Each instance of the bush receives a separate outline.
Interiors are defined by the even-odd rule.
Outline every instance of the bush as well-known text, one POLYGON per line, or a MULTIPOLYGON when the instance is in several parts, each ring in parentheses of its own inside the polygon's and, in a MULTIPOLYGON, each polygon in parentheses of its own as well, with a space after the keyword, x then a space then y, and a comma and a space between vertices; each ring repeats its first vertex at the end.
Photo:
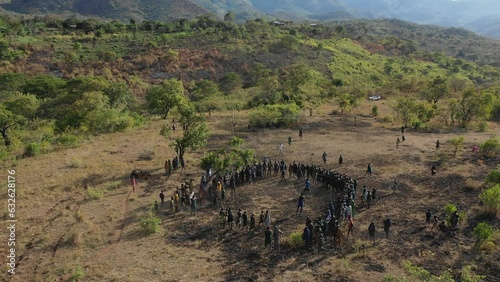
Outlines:
POLYGON ((446 221, 449 227, 450 225, 451 227, 451 216, 456 210, 457 212, 457 207, 453 204, 447 204, 444 208, 446 215, 447 213, 446 221))
POLYGON ((391 115, 386 115, 388 116, 384 117, 383 121, 387 123, 394 123, 394 117, 391 115))
POLYGON ((92 200, 102 199, 104 196, 104 191, 100 189, 94 188, 88 188, 87 191, 87 196, 92 200))
POLYGON ((487 241, 488 240, 492 237, 493 233, 493 227, 487 223, 483 222, 481 222, 474 228, 473 233, 473 234, 476 239, 476 244, 475 242, 476 247, 480 248, 483 242, 487 241))
POLYGON ((85 273, 83 267, 79 266, 73 271, 73 272, 71 276, 70 281, 78 281, 84 277, 85 273))
POLYGON ((461 281, 464 282, 476 282, 483 281, 481 280, 487 277, 484 275, 477 275, 471 272, 472 267, 470 266, 465 266, 463 267, 462 268, 462 272, 460 278, 461 281))
POLYGON ((106 184, 106 189, 109 191, 115 190, 121 186, 122 182, 118 180, 116 181, 112 181, 106 184))
POLYGON ((56 143, 60 146, 64 148, 73 148, 77 147, 79 143, 79 139, 78 136, 70 134, 63 134, 56 139, 56 143))
POLYGON ((140 227, 143 233, 148 234, 152 234, 157 233, 160 229, 161 219, 151 214, 147 217, 145 217, 141 218, 140 223, 140 227))
POLYGON ((376 117, 377 116, 379 115, 378 106, 374 105, 372 108, 372 115, 376 117))
POLYGON ((299 248, 304 246, 305 244, 305 243, 302 238, 302 232, 293 232, 292 234, 291 232, 289 239, 288 238, 288 243, 291 248, 299 248))
POLYGON ((487 175, 486 180, 486 182, 492 184, 500 184, 500 170, 493 170, 487 175))
POLYGON ((496 216, 500 211, 500 184, 498 184, 493 187, 483 191, 480 195, 479 197, 483 203, 484 204, 485 212, 493 216, 496 216))
POLYGON ((25 147, 24 156, 29 157, 33 157, 38 155, 42 152, 40 143, 35 142, 31 142, 25 147))
POLYGON ((300 108, 295 104, 278 104, 276 105, 267 105, 258 107, 257 109, 250 113, 250 124, 255 127, 269 127, 273 126, 278 127, 292 127, 298 125, 299 123, 300 108))
POLYGON ((488 129, 488 123, 485 121, 481 121, 478 126, 479 131, 482 132, 486 132, 488 129))
POLYGON ((68 165, 71 168, 79 168, 84 167, 84 165, 83 161, 79 158, 73 157, 75 158, 72 158, 68 165))
POLYGON ((485 142, 480 146, 481 150, 485 156, 489 157, 493 157, 497 155, 500 151, 500 143, 496 136, 493 136, 485 142))

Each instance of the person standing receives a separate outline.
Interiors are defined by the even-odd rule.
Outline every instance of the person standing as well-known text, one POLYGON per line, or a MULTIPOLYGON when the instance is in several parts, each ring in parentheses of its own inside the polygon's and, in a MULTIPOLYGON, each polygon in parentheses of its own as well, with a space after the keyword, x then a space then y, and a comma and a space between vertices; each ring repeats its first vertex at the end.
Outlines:
POLYGON ((308 177, 305 181, 303 193, 308 192, 310 195, 311 191, 311 183, 308 177))
POLYGON ((276 226, 275 224, 274 229, 273 235, 274 239, 274 249, 278 251, 279 249, 280 251, 279 240, 280 238, 283 233, 279 228, 277 224, 276 226))
POLYGON ((362 194, 362 203, 365 204, 363 203, 367 202, 368 194, 367 188, 365 184, 363 187, 362 194))
POLYGON ((432 214, 431 210, 429 208, 426 213, 426 226, 429 226, 431 222, 432 214))
POLYGON ((246 231, 248 227, 248 216, 246 212, 247 211, 244 211, 242 217, 242 224, 243 230, 245 230, 246 231))
POLYGON ((260 229, 261 224, 265 224, 264 223, 265 218, 264 211, 261 211, 261 213, 259 217, 258 227, 256 228, 260 229))
POLYGON ((266 227, 270 227, 271 223, 271 217, 268 210, 267 209, 264 217, 264 224, 266 227))
POLYGON ((163 191, 162 189, 159 195, 161 202, 162 207, 164 203, 164 199, 165 197, 163 191))
POLYGON ((269 248, 267 247, 271 248, 272 237, 272 233, 270 229, 270 227, 267 227, 264 233, 265 239, 265 249, 269 248))
POLYGON ((288 138, 288 143, 290 147, 291 145, 292 140, 291 136, 288 136, 287 140, 288 138))
POLYGON ((404 134, 405 127, 403 126, 401 126, 401 134, 404 134))
POLYGON ((137 185, 136 179, 137 175, 135 171, 132 171, 130 178, 131 176, 131 182, 133 190, 134 193, 136 189, 136 183, 137 185))
POLYGON ((396 141, 396 148, 398 148, 400 143, 400 141, 399 136, 396 141))
POLYGON ((298 199, 298 205, 296 213, 297 214, 299 213, 299 209, 301 214, 302 213, 304 205, 305 199, 303 195, 303 193, 301 193, 298 199))
POLYGON ((252 213, 250 217, 250 223, 249 230, 255 230, 255 225, 256 223, 254 214, 252 213))
POLYGON ((191 199, 191 214, 196 216, 197 204, 197 200, 196 196, 192 195, 194 196, 191 199))
POLYGON ((376 228, 374 222, 372 221, 369 226, 368 231, 370 239, 371 242, 372 240, 374 244, 375 242, 375 238, 376 228))
POLYGON ((303 132, 302 127, 300 127, 299 132, 299 137, 302 142, 302 140, 303 132))
POLYGON ((306 248, 309 248, 309 242, 311 242, 311 239, 312 235, 310 230, 309 229, 308 225, 306 225, 303 231, 302 238, 305 243, 306 248))
POLYGON ((388 239, 389 235, 389 230, 392 225, 390 218, 386 218, 383 222, 385 235, 386 235, 386 239, 388 239))
POLYGON ((343 163, 343 158, 341 154, 339 157, 338 163, 339 161, 339 165, 340 167, 343 163))
POLYGON ((175 205, 174 198, 173 196, 172 196, 170 200, 170 206, 171 214, 172 212, 174 219, 176 215, 175 205))
POLYGON ((353 224, 353 220, 352 216, 349 220, 348 224, 348 228, 347 239, 348 239, 350 234, 353 234, 353 230, 354 222, 353 224))
POLYGON ((372 199, 372 195, 370 191, 368 191, 367 194, 367 206, 369 210, 370 206, 372 199))
POLYGON ((282 143, 281 143, 278 145, 279 155, 282 155, 283 153, 283 149, 284 147, 282 143))
POLYGON ((326 165, 327 159, 327 154, 325 151, 322 155, 322 159, 325 165, 326 165))
POLYGON ((228 206, 227 211, 227 222, 229 226, 230 229, 232 229, 234 218, 231 210, 228 206))
POLYGON ((367 167, 367 171, 366 171, 365 175, 368 174, 371 176, 373 171, 371 163, 369 163, 367 167))
POLYGON ((436 150, 438 150, 440 146, 440 142, 438 139, 436 142, 436 150))

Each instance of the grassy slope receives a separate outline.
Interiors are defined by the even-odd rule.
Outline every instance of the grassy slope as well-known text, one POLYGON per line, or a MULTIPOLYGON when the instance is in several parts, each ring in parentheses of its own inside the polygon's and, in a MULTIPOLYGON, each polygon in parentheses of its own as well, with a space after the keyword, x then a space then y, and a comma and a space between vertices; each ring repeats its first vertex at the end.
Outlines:
MULTIPOLYGON (((164 121, 154 121, 142 128, 128 132, 97 137, 80 147, 18 161, 15 166, 18 176, 18 254, 23 256, 14 277, 1 277, 7 281, 36 281, 69 280, 78 266, 84 267, 85 281, 181 281, 196 280, 213 281, 228 280, 323 281, 328 278, 337 281, 380 281, 386 273, 400 278, 404 272, 400 264, 405 259, 439 274, 447 269, 459 271, 462 265, 473 264, 476 272, 488 274, 488 281, 495 281, 499 265, 494 256, 476 254, 472 249, 471 231, 478 219, 480 206, 477 197, 485 174, 495 165, 495 161, 484 161, 470 153, 470 146, 489 138, 490 133, 441 133, 427 134, 409 131, 405 133, 407 140, 396 151, 394 141, 399 134, 398 124, 383 124, 377 119, 366 116, 373 103, 365 102, 356 111, 358 115, 357 126, 348 116, 331 116, 332 106, 324 106, 315 117, 303 117, 304 141, 295 140, 296 130, 275 130, 250 133, 246 131, 246 114, 240 111, 236 135, 245 139, 247 146, 256 150, 257 156, 278 157, 275 146, 289 135, 295 139, 291 147, 285 147, 285 160, 320 164, 321 151, 327 151, 332 161, 326 166, 360 179, 358 184, 377 189, 378 199, 369 211, 360 204, 359 213, 355 218, 355 235, 338 251, 328 250, 319 255, 304 251, 285 249, 279 254, 262 250, 262 233, 220 230, 217 225, 217 209, 202 207, 197 219, 182 211, 175 220, 162 214, 169 208, 161 207, 162 228, 160 233, 145 238, 139 232, 138 220, 145 215, 162 188, 168 197, 182 181, 192 178, 197 182, 201 172, 197 164, 204 151, 217 147, 232 136, 224 119, 229 114, 216 114, 209 122, 213 135, 207 148, 187 155, 187 171, 176 173, 168 178, 163 175, 163 161, 175 154, 158 132, 164 121), (456 238, 449 239, 423 226, 424 211, 429 207, 442 219, 442 206, 454 202, 461 210, 467 210, 467 219, 456 238), (139 181, 139 191, 130 193, 128 174, 135 167, 153 172, 152 180, 139 181), (457 134, 463 135, 467 142, 456 159, 451 157, 451 149, 443 142, 457 134), (368 223, 373 220, 377 223, 379 232, 376 245, 369 244, 366 232, 368 223), (389 242, 382 238, 381 221, 389 215, 394 223, 389 242), (98 188, 106 191, 103 199, 91 201, 87 198, 85 188, 98 188), (440 158, 441 162, 437 176, 430 178, 429 166, 440 158), (369 161, 374 165, 375 175, 369 178, 363 177, 365 166, 369 161), (434 152, 434 141, 439 138, 444 144, 440 152, 434 152), (338 169, 335 160, 339 153, 344 156, 344 166, 338 169), (396 177, 402 190, 394 192, 389 188, 396 177), (351 246, 360 246, 362 250, 357 252, 351 246)), ((303 181, 280 181, 276 178, 270 178, 239 188, 237 198, 228 197, 227 205, 255 213, 268 208, 287 236, 292 232, 302 230, 306 215, 317 218, 331 194, 314 186, 313 198, 306 198, 305 216, 294 216, 295 202, 303 181)), ((379 101, 381 115, 387 115, 390 101, 379 101)), ((500 133, 499 125, 493 125, 492 132, 500 133)))

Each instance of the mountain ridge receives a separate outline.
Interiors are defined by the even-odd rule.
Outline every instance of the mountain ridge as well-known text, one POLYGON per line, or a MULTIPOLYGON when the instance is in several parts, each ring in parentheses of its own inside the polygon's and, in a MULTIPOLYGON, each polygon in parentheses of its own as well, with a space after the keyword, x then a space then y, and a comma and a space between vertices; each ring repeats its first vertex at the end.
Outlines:
POLYGON ((191 18, 210 13, 222 18, 229 11, 233 11, 238 21, 259 18, 278 18, 284 20, 335 20, 361 18, 371 19, 390 18, 396 18, 421 24, 429 24, 450 27, 462 27, 492 38, 500 38, 500 2, 493 0, 422 0, 417 2, 406 0, 375 0, 368 2, 361 0, 313 0, 309 1, 295 0, 278 0, 274 1, 260 0, 126 0, 119 1, 115 0, 49 0, 45 1, 25 0, 7 0, 0 4, 5 10, 26 14, 77 14, 85 16, 94 16, 126 21, 130 19, 145 20, 172 20, 186 18, 191 18))

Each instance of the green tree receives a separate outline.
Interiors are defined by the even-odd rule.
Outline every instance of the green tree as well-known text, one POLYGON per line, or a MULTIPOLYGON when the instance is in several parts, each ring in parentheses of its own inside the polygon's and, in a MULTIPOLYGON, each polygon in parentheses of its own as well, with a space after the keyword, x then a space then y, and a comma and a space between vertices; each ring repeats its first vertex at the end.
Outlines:
POLYGON ((300 42, 298 38, 295 36, 288 34, 282 37, 280 41, 280 45, 287 49, 291 50, 295 50, 299 46, 300 42))
POLYGON ((410 97, 404 97, 399 99, 393 107, 398 115, 402 121, 405 127, 407 127, 414 122, 417 118, 417 102, 414 98, 410 97))
POLYGON ((208 170, 210 167, 214 171, 213 175, 226 172, 232 170, 237 170, 248 164, 251 164, 255 159, 254 151, 252 149, 248 149, 242 148, 244 140, 238 137, 232 137, 225 147, 217 150, 211 151, 204 156, 201 161, 200 165, 204 170, 208 170))
POLYGON ((181 81, 176 79, 170 79, 165 81, 162 85, 152 87, 146 94, 146 99, 148 108, 151 114, 157 114, 161 115, 163 119, 166 119, 170 110, 179 105, 180 102, 185 99, 184 92, 184 87, 181 81))
POLYGON ((493 157, 500 153, 500 143, 496 136, 494 135, 492 136, 480 146, 481 148, 481 152, 487 157, 493 157))
POLYGON ((235 13, 232 11, 230 11, 226 13, 224 17, 224 21, 231 22, 233 22, 235 19, 235 13))
MULTIPOLYGON (((181 115, 180 122, 183 127, 183 135, 174 139, 173 145, 179 158, 183 158, 185 153, 189 150, 196 150, 206 145, 209 137, 209 131, 203 116, 197 114, 193 106, 188 102, 178 104, 178 110, 181 115)), ((166 138, 169 138, 170 134, 170 126, 164 125, 160 132, 160 134, 166 138)))
POLYGON ((451 103, 451 107, 454 117, 458 119, 462 127, 466 127, 466 125, 474 119, 486 119, 490 117, 492 110, 494 101, 494 97, 489 93, 482 93, 481 91, 477 91, 471 87, 464 90, 458 99, 452 99, 451 103))
POLYGON ((249 85, 252 86, 257 86, 261 84, 262 79, 267 77, 271 75, 272 73, 271 69, 266 68, 265 64, 259 63, 255 63, 255 64, 248 74, 249 80, 249 85))
POLYGON ((484 204, 485 212, 490 215, 495 216, 500 212, 500 184, 496 184, 495 186, 485 190, 481 193, 479 197, 483 203, 484 204))
POLYGON ((192 100, 194 101, 198 101, 204 98, 208 97, 221 96, 222 94, 219 89, 218 85, 214 82, 209 80, 204 79, 195 83, 193 87, 190 92, 191 92, 192 100))
POLYGON ((10 130, 27 123, 35 118, 35 115, 40 103, 36 96, 31 94, 23 94, 18 92, 16 93, 2 93, 0 97, 0 133, 3 137, 5 146, 10 146, 12 141, 10 137, 10 130))
POLYGON ((0 74, 0 91, 22 91, 22 89, 28 80, 28 79, 27 75, 20 73, 3 73, 5 74, 0 74))
POLYGON ((456 137, 449 140, 448 139, 448 143, 449 143, 453 146, 454 150, 453 156, 456 157, 458 150, 463 144, 465 140, 464 137, 456 137))
POLYGON ((486 182, 490 184, 500 184, 500 170, 496 169, 498 170, 493 170, 488 174, 486 178, 486 182))
POLYGON ((125 82, 117 82, 113 83, 104 91, 105 95, 109 97, 109 103, 112 108, 127 108, 131 104, 135 102, 134 96, 132 94, 129 88, 125 82))
POLYGON ((336 98, 337 103, 340 109, 342 114, 346 112, 348 113, 352 111, 353 107, 355 106, 357 102, 357 98, 354 95, 346 93, 341 95, 336 98))
POLYGON ((435 104, 441 99, 446 97, 449 96, 448 87, 445 80, 441 78, 436 78, 431 82, 429 86, 422 94, 424 98, 426 100, 435 104))
POLYGON ((243 83, 241 76, 236 73, 232 72, 229 72, 223 76, 219 82, 219 85, 220 89, 226 93, 228 93, 234 90, 242 87, 243 83))
POLYGON ((36 95, 39 99, 48 98, 56 98, 62 91, 65 86, 65 81, 60 78, 56 77, 52 75, 47 75, 43 74, 36 77, 26 82, 23 88, 23 92, 32 94, 36 95))
POLYGON ((476 241, 475 245, 478 249, 483 243, 491 238, 493 234, 493 227, 487 223, 483 222, 477 224, 473 231, 473 234, 476 239, 476 241))

